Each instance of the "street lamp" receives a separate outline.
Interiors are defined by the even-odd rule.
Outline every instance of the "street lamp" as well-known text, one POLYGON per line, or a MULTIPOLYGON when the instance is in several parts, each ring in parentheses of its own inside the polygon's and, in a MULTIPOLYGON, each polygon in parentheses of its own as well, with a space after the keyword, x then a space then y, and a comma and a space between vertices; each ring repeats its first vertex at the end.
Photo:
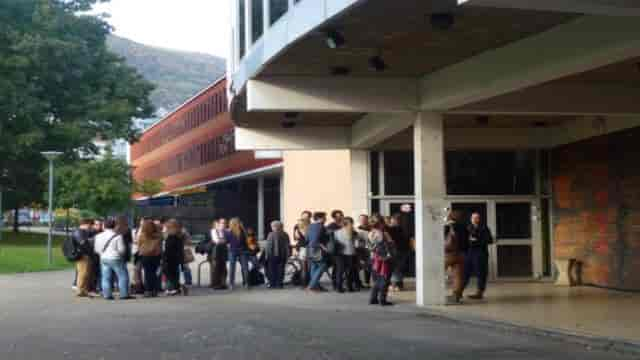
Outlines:
POLYGON ((48 151, 40 153, 49 161, 49 226, 47 248, 47 253, 48 263, 50 267, 52 264, 52 250, 53 212, 53 201, 54 179, 53 175, 54 167, 53 163, 55 159, 62 155, 62 152, 52 151, 48 151))

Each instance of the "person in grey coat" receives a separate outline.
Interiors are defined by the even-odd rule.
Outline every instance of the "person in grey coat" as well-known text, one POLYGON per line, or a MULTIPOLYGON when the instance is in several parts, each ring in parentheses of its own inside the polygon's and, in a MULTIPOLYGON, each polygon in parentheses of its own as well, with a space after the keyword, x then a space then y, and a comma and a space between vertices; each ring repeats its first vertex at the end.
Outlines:
POLYGON ((268 234, 266 241, 265 254, 267 265, 267 275, 269 279, 271 288, 283 288, 284 275, 286 262, 289 257, 289 251, 290 239, 288 234, 283 231, 283 224, 279 221, 273 221, 271 224, 272 232, 268 234))

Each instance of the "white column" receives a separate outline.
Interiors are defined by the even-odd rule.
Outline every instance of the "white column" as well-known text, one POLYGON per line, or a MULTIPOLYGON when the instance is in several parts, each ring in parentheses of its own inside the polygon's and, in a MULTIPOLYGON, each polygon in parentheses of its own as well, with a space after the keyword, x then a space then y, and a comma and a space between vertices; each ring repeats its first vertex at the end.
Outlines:
POLYGON ((252 44, 252 6, 252 0, 245 0, 245 55, 248 54, 252 44))
POLYGON ((415 193, 416 237, 416 300, 418 306, 439 305, 446 303, 445 273, 444 264, 444 217, 446 204, 444 199, 446 194, 444 158, 443 119, 442 115, 433 113, 422 112, 417 114, 414 126, 415 193))
POLYGON ((358 216, 361 214, 369 214, 369 203, 368 199, 369 187, 368 151, 364 150, 350 150, 351 173, 352 213, 353 218, 357 220, 358 216))
POLYGON ((265 236, 264 231, 265 227, 264 216, 264 177, 260 176, 258 179, 257 191, 258 195, 258 202, 257 206, 258 218, 257 227, 258 225, 257 234, 259 240, 264 240, 265 236))
POLYGON ((271 23, 270 4, 270 0, 263 0, 263 34, 266 34, 269 29, 271 23))

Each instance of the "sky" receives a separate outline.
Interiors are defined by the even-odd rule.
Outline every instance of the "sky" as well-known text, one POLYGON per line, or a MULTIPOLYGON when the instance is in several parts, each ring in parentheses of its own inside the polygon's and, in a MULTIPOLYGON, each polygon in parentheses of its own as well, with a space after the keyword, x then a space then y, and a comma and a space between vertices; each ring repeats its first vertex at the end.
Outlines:
POLYGON ((108 3, 98 5, 95 9, 96 13, 110 13, 109 23, 115 27, 115 34, 135 41, 144 44, 179 50, 193 51, 210 54, 226 58, 230 42, 229 38, 230 24, 229 16, 230 12, 229 6, 230 0, 112 0, 108 3))

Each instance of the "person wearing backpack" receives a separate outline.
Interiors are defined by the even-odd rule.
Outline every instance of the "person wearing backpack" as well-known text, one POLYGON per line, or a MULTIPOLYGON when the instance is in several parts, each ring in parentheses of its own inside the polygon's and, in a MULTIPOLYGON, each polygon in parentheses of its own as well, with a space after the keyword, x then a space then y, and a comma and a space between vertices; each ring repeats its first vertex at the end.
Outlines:
POLYGON ((91 286, 92 272, 92 256, 93 252, 90 240, 91 236, 91 228, 92 220, 82 219, 80 222, 79 228, 75 230, 69 239, 70 243, 66 244, 63 249, 64 254, 67 259, 75 262, 77 278, 76 283, 76 295, 79 297, 88 297, 91 286))
POLYGON ((383 218, 378 215, 373 215, 371 218, 372 227, 369 233, 369 238, 372 248, 372 274, 374 282, 371 291, 369 302, 370 305, 374 305, 389 306, 394 304, 387 300, 390 281, 393 270, 393 261, 395 254, 395 249, 393 241, 385 228, 385 224, 383 218))
POLYGON ((115 231, 116 223, 116 219, 107 219, 104 224, 104 231, 96 236, 94 243, 94 250, 100 257, 102 278, 101 280, 103 297, 108 300, 113 300, 112 287, 113 273, 115 273, 118 279, 119 296, 121 300, 132 299, 129 295, 129 275, 127 270, 125 258, 127 250, 127 246, 122 235, 115 231))

